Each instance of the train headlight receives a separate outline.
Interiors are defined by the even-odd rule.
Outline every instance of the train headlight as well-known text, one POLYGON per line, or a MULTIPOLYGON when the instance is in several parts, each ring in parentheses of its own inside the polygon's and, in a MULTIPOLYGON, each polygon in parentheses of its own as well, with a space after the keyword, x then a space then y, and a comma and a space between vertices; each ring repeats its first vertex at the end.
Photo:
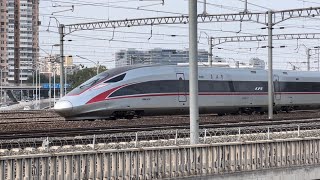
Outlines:
POLYGON ((63 113, 64 114, 69 112, 72 111, 73 107, 72 103, 70 101, 62 100, 63 101, 59 101, 55 104, 54 109, 55 111, 59 113, 63 113))

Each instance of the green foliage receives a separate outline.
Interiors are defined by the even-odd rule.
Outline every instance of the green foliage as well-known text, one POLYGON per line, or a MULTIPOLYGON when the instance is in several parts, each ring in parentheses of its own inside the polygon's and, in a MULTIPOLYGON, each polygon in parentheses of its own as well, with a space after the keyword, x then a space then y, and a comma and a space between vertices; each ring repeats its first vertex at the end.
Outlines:
MULTIPOLYGON (((67 78, 67 83, 71 85, 71 89, 73 89, 89 79, 97 74, 97 69, 96 67, 88 68, 86 67, 78 71, 72 75, 68 75, 67 78)), ((106 67, 104 66, 100 66, 99 69, 99 73, 100 73, 106 70, 106 67)))
MULTIPOLYGON (((71 89, 73 89, 89 79, 97 74, 97 68, 95 67, 90 68, 84 67, 84 68, 76 72, 72 75, 67 75, 67 84, 69 84, 71 85, 71 89)), ((44 74, 40 74, 40 82, 43 83, 49 83, 49 77, 44 74)), ((30 84, 35 83, 36 80, 34 76, 29 76, 26 82, 30 84)), ((99 69, 99 73, 103 72, 107 70, 105 66, 100 66, 99 69)), ((55 77, 55 83, 60 83, 60 76, 56 75, 55 77)), ((54 79, 52 76, 51 79, 51 83, 54 83, 54 79)))
MULTIPOLYGON (((49 77, 44 74, 40 74, 40 83, 48 83, 49 81, 49 77)), ((27 77, 26 83, 32 84, 33 82, 36 83, 36 77, 34 76, 28 76, 28 79, 27 77)), ((39 83, 39 77, 38 75, 37 80, 39 83)))

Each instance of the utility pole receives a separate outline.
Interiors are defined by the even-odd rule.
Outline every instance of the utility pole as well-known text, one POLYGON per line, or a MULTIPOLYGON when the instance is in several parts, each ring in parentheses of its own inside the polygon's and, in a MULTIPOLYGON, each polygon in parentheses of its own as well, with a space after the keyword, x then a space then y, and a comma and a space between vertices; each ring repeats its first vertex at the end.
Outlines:
POLYGON ((50 69, 49 73, 50 71, 49 76, 49 94, 48 92, 49 98, 49 108, 50 106, 49 110, 51 107, 51 100, 52 88, 52 84, 51 80, 52 76, 52 70, 51 61, 51 57, 49 62, 50 64, 50 69))
POLYGON ((248 11, 247 4, 248 6, 247 0, 245 0, 244 4, 245 2, 244 13, 248 13, 248 11))
POLYGON ((64 95, 64 24, 60 24, 59 26, 60 42, 60 97, 61 99, 64 95))
POLYGON ((38 84, 37 86, 38 82, 38 77, 37 73, 38 69, 38 65, 36 65, 35 72, 35 100, 34 98, 35 102, 35 106, 34 109, 36 109, 38 105, 37 103, 38 93, 38 84))
POLYGON ((97 75, 99 74, 99 70, 100 64, 99 66, 99 61, 97 61, 97 75))
POLYGON ((20 0, 14 0, 14 21, 14 83, 17 85, 19 85, 19 81, 21 78, 20 73, 21 73, 20 69, 21 67, 21 63, 20 54, 21 56, 20 47, 20 32, 21 34, 20 27, 20 10, 21 12, 20 4, 20 0))
POLYGON ((1 82, 0 87, 1 87, 0 94, 1 92, 0 96, 1 94, 1 100, 0 98, 1 104, 2 106, 3 92, 3 79, 2 81, 3 68, 1 68, 0 71, 1 72, 0 77, 1 80, 0 84, 1 82))
POLYGON ((189 82, 190 112, 190 144, 198 144, 199 142, 199 117, 198 96, 198 61, 197 28, 197 0, 189 0, 189 82))
POLYGON ((40 109, 41 107, 41 72, 40 63, 39 66, 39 75, 38 73, 39 77, 38 80, 40 81, 38 82, 39 86, 38 91, 39 89, 38 96, 39 94, 38 100, 38 104, 37 109, 40 109))
POLYGON ((319 63, 320 59, 320 49, 318 49, 318 70, 319 72, 320 61, 319 63))
POLYGON ((206 15, 207 14, 206 7, 207 4, 206 0, 204 0, 203 5, 203 15, 206 15))
POLYGON ((268 117, 269 119, 273 119, 273 69, 272 65, 273 51, 272 33, 273 29, 273 24, 272 19, 273 13, 272 11, 268 11, 268 117))
POLYGON ((53 94, 54 102, 53 100, 55 106, 56 98, 56 80, 55 76, 56 70, 55 64, 53 62, 53 67, 54 65, 53 70, 53 85, 54 83, 53 88, 53 94))
POLYGON ((209 59, 209 66, 212 67, 213 59, 213 51, 212 53, 213 49, 212 38, 209 38, 209 42, 210 40, 209 45, 209 54, 208 57, 209 55, 208 61, 209 59))
POLYGON ((310 53, 311 49, 309 48, 308 47, 306 51, 307 53, 307 71, 310 71, 310 60, 311 54, 310 53))

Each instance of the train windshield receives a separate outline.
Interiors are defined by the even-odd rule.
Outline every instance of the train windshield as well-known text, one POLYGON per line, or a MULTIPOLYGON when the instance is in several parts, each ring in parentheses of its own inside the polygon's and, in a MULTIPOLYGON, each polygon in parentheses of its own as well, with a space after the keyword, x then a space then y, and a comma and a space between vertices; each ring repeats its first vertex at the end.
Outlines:
POLYGON ((76 95, 81 93, 93 86, 110 78, 118 75, 123 73, 124 72, 128 71, 128 70, 136 68, 137 67, 131 66, 127 66, 125 67, 121 67, 108 70, 101 73, 93 77, 86 81, 76 88, 72 90, 72 91, 67 94, 70 95, 76 95))
POLYGON ((87 87, 91 87, 96 84, 101 80, 109 77, 109 73, 106 72, 108 71, 104 72, 98 75, 93 77, 82 84, 77 88, 82 89, 83 89, 87 87))

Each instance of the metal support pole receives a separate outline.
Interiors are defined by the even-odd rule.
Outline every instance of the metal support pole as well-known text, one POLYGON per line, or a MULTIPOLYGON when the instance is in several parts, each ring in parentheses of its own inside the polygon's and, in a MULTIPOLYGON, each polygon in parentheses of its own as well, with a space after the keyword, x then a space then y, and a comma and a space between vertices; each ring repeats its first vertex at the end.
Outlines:
POLYGON ((240 62, 239 61, 235 61, 235 67, 238 68, 239 68, 240 64, 240 62))
POLYGON ((307 71, 310 71, 310 57, 311 57, 310 53, 311 49, 309 48, 307 48, 307 71))
POLYGON ((1 78, 0 77, 1 81, 1 85, 0 83, 1 91, 0 89, 1 97, 1 106, 2 104, 3 100, 2 102, 3 96, 3 91, 2 93, 3 89, 3 85, 2 81, 3 83, 2 77, 3 69, 0 69, 1 75, 0 74, 1 78))
POLYGON ((91 144, 93 144, 92 148, 95 149, 96 139, 96 135, 94 133, 93 139, 93 143, 91 144))
POLYGON ((272 34, 273 26, 272 17, 273 15, 272 11, 268 11, 268 115, 269 119, 273 119, 273 70, 272 63, 273 51, 272 34))
MULTIPOLYGON (((320 56, 319 58, 320 50, 319 48, 318 50, 318 70, 319 72, 319 68, 320 62, 319 64, 320 56)), ((2 92, 2 91, 1 90, 1 92, 2 92)))
POLYGON ((38 67, 36 67, 35 72, 35 100, 34 98, 35 102, 35 107, 33 108, 36 108, 37 104, 37 98, 38 94, 37 96, 38 92, 37 87, 38 82, 38 78, 37 71, 38 67))
POLYGON ((40 109, 40 106, 41 102, 40 104, 41 96, 41 76, 40 63, 39 65, 39 76, 38 80, 39 80, 38 84, 39 86, 38 91, 39 89, 38 96, 39 94, 38 99, 38 105, 37 109, 40 109))
POLYGON ((135 143, 135 147, 137 147, 138 141, 138 132, 136 132, 135 143))
POLYGON ((20 89, 21 87, 20 94, 20 101, 22 101, 23 94, 22 85, 22 69, 20 69, 20 89))
POLYGON ((50 69, 51 74, 50 72, 49 77, 49 94, 48 92, 49 100, 49 109, 51 109, 51 89, 52 91, 51 85, 52 71, 52 69, 50 69))
POLYGON ((56 72, 56 68, 54 66, 53 71, 53 82, 54 86, 53 84, 53 89, 54 93, 53 91, 54 104, 55 106, 56 98, 56 87, 55 89, 56 85, 56 80, 55 76, 56 72))
POLYGON ((175 145, 177 145, 178 134, 178 130, 176 130, 175 137, 175 145))
POLYGON ((99 61, 97 61, 97 76, 99 73, 99 61))
POLYGON ((59 26, 60 42, 60 97, 61 99, 64 95, 64 24, 60 24, 59 26))
POLYGON ((213 41, 212 37, 210 37, 209 42, 209 57, 208 58, 209 62, 209 66, 212 67, 213 60, 212 62, 213 58, 213 53, 212 55, 213 51, 212 53, 213 49, 212 39, 213 41))
POLYGON ((32 82, 33 80, 32 85, 33 86, 32 93, 32 99, 34 99, 35 92, 34 87, 35 87, 34 80, 34 76, 35 72, 33 69, 32 76, 32 82))
POLYGON ((248 13, 248 11, 247 4, 248 6, 247 0, 245 0, 245 4, 244 13, 248 13))
POLYGON ((204 143, 206 143, 207 133, 207 129, 205 129, 204 136, 204 143))
POLYGON ((198 98, 198 62, 197 29, 197 1, 195 0, 189 0, 189 83, 190 81, 189 86, 190 91, 189 94, 190 100, 190 144, 198 144, 199 142, 199 119, 198 98))
POLYGON ((206 4, 207 6, 206 0, 204 0, 203 5, 204 5, 203 8, 203 14, 206 15, 207 13, 206 8, 206 4))
POLYGON ((66 87, 67 83, 67 68, 65 68, 65 77, 64 90, 65 95, 67 92, 67 85, 66 87))

